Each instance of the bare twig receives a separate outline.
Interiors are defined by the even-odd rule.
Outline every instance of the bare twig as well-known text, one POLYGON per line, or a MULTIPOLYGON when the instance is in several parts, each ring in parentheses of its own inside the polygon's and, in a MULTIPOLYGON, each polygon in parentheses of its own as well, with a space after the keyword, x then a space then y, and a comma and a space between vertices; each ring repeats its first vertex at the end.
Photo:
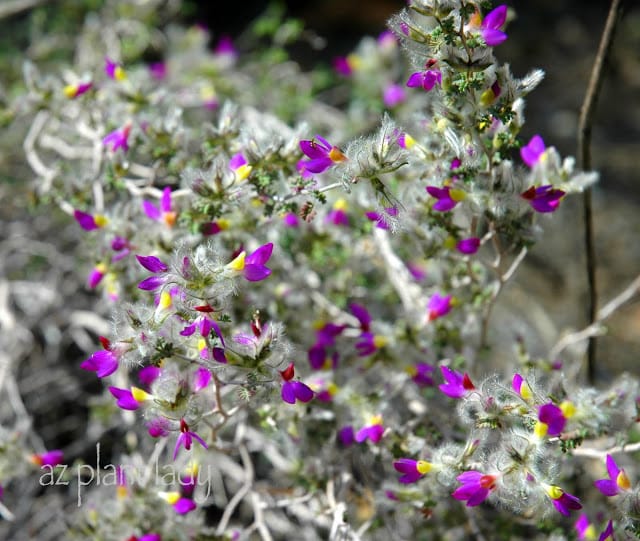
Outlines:
POLYGON ((562 351, 571 345, 592 337, 598 336, 604 333, 602 323, 608 318, 625 303, 632 299, 640 289, 640 274, 620 293, 599 310, 593 322, 585 328, 577 332, 566 335, 557 342, 550 351, 549 356, 552 359, 556 358, 562 351))
MULTIPOLYGON (((608 57, 612 43, 616 26, 621 14, 622 0, 612 0, 609 12, 596 57, 584 101, 581 110, 578 132, 578 163, 583 171, 591 170, 591 130, 596 107, 603 79, 603 69, 608 57)), ((587 188, 583 195, 585 234, 586 268, 589 293, 588 316, 589 323, 595 323, 597 314, 597 298, 596 267, 592 210, 592 188, 587 188)), ((590 383, 594 383, 596 363, 596 347, 595 336, 591 336, 589 340, 587 358, 587 378, 590 383)))
POLYGON ((616 446, 605 449, 597 449, 581 447, 572 451, 573 456, 580 456, 598 459, 605 459, 607 455, 626 453, 632 453, 640 450, 640 441, 632 444, 616 446))
POLYGON ((245 477, 243 484, 229 502, 224 511, 216 530, 216 535, 221 536, 225 532, 232 515, 236 508, 250 491, 254 480, 254 471, 252 462, 246 446, 244 444, 240 444, 238 448, 242 461, 244 467, 245 477))

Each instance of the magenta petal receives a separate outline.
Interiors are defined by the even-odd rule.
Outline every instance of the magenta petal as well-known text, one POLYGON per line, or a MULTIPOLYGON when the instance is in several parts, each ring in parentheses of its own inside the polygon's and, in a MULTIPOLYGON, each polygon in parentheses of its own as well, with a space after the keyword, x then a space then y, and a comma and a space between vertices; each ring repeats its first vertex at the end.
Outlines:
POLYGON ((288 381, 284 381, 282 386, 281 395, 282 400, 290 404, 294 404, 296 398, 295 394, 295 390, 293 382, 288 381))
POLYGON ((434 204, 432 208, 437 211, 444 212, 450 211, 457 205, 456 201, 452 199, 447 197, 439 200, 434 204))
POLYGON ((192 511, 197 507, 195 503, 191 500, 186 498, 180 498, 173 506, 175 511, 179 514, 186 514, 192 511))
POLYGON ((314 370, 318 370, 322 368, 325 362, 326 356, 326 351, 324 347, 320 344, 315 344, 308 350, 308 357, 310 365, 314 370))
POLYGON ((110 393, 116 398, 118 407, 122 409, 130 410, 134 410, 138 409, 139 405, 137 401, 133 397, 132 393, 128 390, 110 386, 109 389, 110 393))
POLYGON ((523 160, 529 167, 533 167, 537 162, 546 149, 543 139, 538 135, 534 135, 528 144, 520 149, 520 153, 523 160))
POLYGON ((481 28, 486 29, 497 29, 501 27, 506 21, 507 9, 507 5, 500 5, 487 14, 483 20, 482 19, 481 28))
POLYGON ((487 29, 482 32, 483 39, 488 46, 493 47, 499 45, 504 42, 508 38, 507 34, 499 30, 495 29, 487 29))
POLYGON ((165 280, 163 277, 156 276, 152 276, 142 281, 138 284, 138 288, 144 290, 149 291, 153 291, 158 289, 164 284, 165 280))
POLYGON ((302 162, 305 170, 311 173, 321 173, 333 165, 333 161, 328 157, 323 157, 317 158, 302 162))
MULTIPOLYGON (((111 351, 105 350, 101 350, 92 354, 89 360, 95 367, 96 375, 100 378, 108 376, 117 370, 118 366, 118 362, 116 357, 111 351)), ((80 365, 83 369, 84 366, 80 365)))
POLYGON ((464 254, 469 255, 475 254, 478 250, 480 245, 480 238, 476 237, 472 237, 470 238, 461 240, 457 243, 456 247, 458 251, 464 254))
POLYGON ((411 473, 416 472, 417 465, 417 461, 412 459, 405 458, 401 458, 393 462, 394 469, 401 473, 411 473))
POLYGON ((153 204, 146 200, 142 200, 142 207, 145 214, 150 218, 157 221, 161 219, 162 215, 160 210, 153 204))
POLYGON ((353 315, 357 318, 363 331, 368 331, 371 321, 371 317, 369 313, 365 307, 355 303, 349 304, 349 309, 353 315))
POLYGON ((298 381, 292 382, 294 390, 295 396, 298 400, 305 403, 310 401, 314 396, 313 390, 303 383, 298 381))
POLYGON ((246 257, 245 262, 247 264, 259 265, 263 265, 267 263, 272 254, 273 248, 273 243, 268 243, 263 245, 256 249, 256 250, 246 257))
POLYGON ((606 465, 607 469, 610 479, 616 482, 619 474, 620 470, 612 456, 609 454, 607 454, 606 459, 606 465))
POLYGON ((161 372, 160 368, 152 365, 142 368, 138 373, 138 378, 143 385, 149 386, 158 378, 161 372))
POLYGON ((598 480, 593 483, 599 491, 604 495, 609 497, 618 494, 619 490, 618 486, 615 480, 602 479, 604 480, 598 480))
POLYGON ((488 496, 490 491, 485 488, 481 488, 471 495, 467 501, 466 506, 470 507, 479 505, 485 501, 488 496))
POLYGON ((185 327, 179 334, 182 336, 189 336, 193 335, 195 331, 197 326, 197 322, 195 322, 185 327))
POLYGON ((95 221, 93 215, 78 210, 74 210, 74 217, 83 230, 89 231, 94 230, 99 228, 95 221))
POLYGON ((203 367, 199 367, 196 371, 194 376, 194 380, 192 386, 192 392, 196 393, 203 389, 207 387, 211 380, 212 376, 210 372, 207 368, 203 367))
POLYGON ((241 153, 236 153, 230 160, 229 165, 230 169, 235 170, 236 170, 245 165, 248 163, 246 159, 241 153))
POLYGON ((260 281, 268 277, 271 273, 270 269, 263 265, 256 265, 250 264, 246 265, 243 271, 243 275, 246 280, 255 282, 256 281, 260 281))
POLYGON ((227 364, 228 362, 225 353, 223 349, 218 347, 214 347, 213 349, 212 347, 212 352, 214 360, 218 362, 223 364, 227 364))
POLYGON ((172 197, 171 188, 167 186, 164 188, 163 193, 160 204, 162 211, 166 212, 170 212, 172 209, 172 197))
POLYGON ((407 87, 415 88, 420 87, 422 87, 424 80, 424 73, 422 72, 416 72, 412 74, 411 75, 406 84, 407 87))
POLYGON ((155 256, 146 256, 136 255, 136 258, 143 267, 151 272, 155 273, 166 272, 168 269, 167 265, 155 256))

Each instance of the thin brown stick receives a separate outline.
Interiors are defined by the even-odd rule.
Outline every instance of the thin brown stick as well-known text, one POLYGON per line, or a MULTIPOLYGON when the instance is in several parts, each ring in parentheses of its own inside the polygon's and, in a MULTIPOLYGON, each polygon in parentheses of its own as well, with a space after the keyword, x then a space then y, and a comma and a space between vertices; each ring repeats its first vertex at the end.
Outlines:
MULTIPOLYGON (((613 40, 615 30, 621 14, 623 0, 612 0, 607 19, 601 38, 584 101, 582 105, 578 130, 578 163, 583 171, 591 171, 591 131, 597 103, 603 79, 603 70, 606 63, 613 40)), ((597 315, 596 260, 594 242, 592 207, 592 188, 587 188, 583 195, 585 234, 586 266, 589 298, 588 305, 588 319, 590 325, 596 321, 597 315)), ((595 379, 596 361, 596 336, 590 336, 587 351, 587 378, 592 385, 595 379)))

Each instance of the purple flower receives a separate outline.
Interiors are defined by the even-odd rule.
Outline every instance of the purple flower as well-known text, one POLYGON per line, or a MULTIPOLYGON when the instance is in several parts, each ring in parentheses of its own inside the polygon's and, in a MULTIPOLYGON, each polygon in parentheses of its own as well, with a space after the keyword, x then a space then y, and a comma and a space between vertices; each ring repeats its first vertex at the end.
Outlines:
POLYGON ((439 188, 435 186, 427 186, 426 190, 429 194, 437 199, 437 201, 432 208, 437 211, 444 212, 452 210, 460 201, 464 200, 466 195, 464 191, 446 186, 442 188, 439 188))
POLYGON ((554 212, 559 205, 561 199, 566 193, 562 190, 553 188, 552 184, 538 187, 531 187, 520 195, 520 196, 529 201, 529 203, 534 210, 541 213, 547 213, 554 212))
POLYGON ((144 384, 148 387, 159 377, 161 373, 161 369, 156 366, 151 365, 141 368, 137 375, 140 382, 144 384))
POLYGON ((480 246, 481 239, 477 237, 470 237, 472 238, 463 239, 457 242, 456 249, 460 252, 466 255, 470 255, 475 254, 478 250, 480 246))
POLYGON ((234 45, 231 37, 226 34, 222 34, 214 50, 214 54, 221 56, 227 56, 235 59, 238 55, 238 51, 234 45))
POLYGON ((327 215, 325 219, 325 223, 331 223, 335 225, 344 226, 349 226, 349 218, 347 212, 346 213, 348 207, 347 202, 343 199, 338 199, 334 204, 331 211, 327 215))
POLYGON ((352 445, 355 441, 355 435, 353 427, 351 425, 347 425, 339 430, 337 436, 339 441, 344 447, 348 447, 352 445))
POLYGON ((124 70, 121 65, 117 63, 106 57, 105 60, 105 72, 108 77, 112 79, 120 81, 126 79, 126 74, 124 70))
POLYGON ((68 98, 73 99, 85 93, 92 88, 93 84, 90 80, 83 82, 72 84, 65 86, 63 90, 64 93, 68 98))
POLYGON ((491 492, 496 489, 498 477, 497 475, 482 474, 481 472, 471 470, 463 473, 456 478, 462 485, 453 492, 452 496, 456 499, 468 502, 465 504, 469 507, 476 506, 484 502, 491 492))
POLYGON ((208 337, 211 333, 211 329, 214 331, 220 340, 223 346, 225 346, 225 344, 220 327, 217 322, 210 318, 207 314, 214 310, 207 305, 195 307, 195 310, 199 312, 204 312, 199 316, 192 323, 184 328, 180 333, 181 336, 192 336, 197 328, 200 335, 204 338, 208 337))
POLYGON ((191 388, 194 393, 196 393, 207 387, 211 381, 212 377, 210 370, 206 368, 201 366, 194 372, 191 388))
POLYGON ((513 377, 512 382, 512 387, 515 392, 525 400, 531 399, 533 395, 530 387, 524 378, 520 374, 516 373, 513 377))
POLYGON ((107 346, 102 350, 92 353, 91 356, 80 364, 80 368, 89 371, 95 371, 98 378, 107 377, 116 371, 119 365, 118 363, 118 359, 112 350, 111 350, 107 340, 107 346))
POLYGON ((410 366, 406 369, 410 376, 413 381, 420 387, 433 386, 434 382, 432 376, 434 370, 433 366, 427 363, 422 362, 418 362, 415 364, 410 366))
POLYGON ((168 436, 170 431, 170 423, 166 418, 162 417, 157 417, 152 419, 147 422, 147 428, 149 435, 155 438, 168 436))
POLYGON ((352 75, 354 68, 348 57, 342 56, 338 56, 332 61, 334 71, 338 74, 347 77, 352 75))
POLYGON ((382 416, 373 416, 368 425, 362 428, 355 434, 355 442, 362 443, 368 439, 373 443, 378 443, 382 437, 384 431, 384 427, 382 423, 382 416))
POLYGON ((534 135, 527 145, 523 146, 520 150, 520 153, 523 160, 530 168, 533 168, 537 162, 538 163, 545 152, 546 148, 543 139, 538 135, 534 135))
POLYGON ((498 29, 505 23, 507 12, 507 5, 500 5, 488 13, 480 25, 480 30, 483 38, 486 44, 491 47, 496 46, 504 42, 507 38, 507 34, 498 29))
POLYGON ((129 147, 128 143, 128 139, 131 129, 131 124, 127 123, 122 127, 117 129, 106 135, 103 139, 103 144, 107 147, 111 146, 111 151, 114 152, 119 148, 122 148, 124 152, 128 151, 129 147))
POLYGON ((422 87, 426 91, 431 91, 436 84, 440 85, 442 82, 442 73, 438 70, 426 69, 428 70, 412 73, 406 84, 407 87, 414 88, 422 87))
POLYGON ((197 507, 194 501, 181 495, 179 492, 175 491, 173 492, 160 492, 159 495, 162 498, 173 507, 176 512, 181 515, 186 514, 192 511, 197 507))
POLYGON ((229 164, 229 167, 235 174, 236 181, 239 182, 248 178, 252 170, 252 166, 248 164, 248 162, 242 153, 238 153, 231 157, 229 164))
POLYGON ((367 356, 372 354, 386 345, 389 341, 383 336, 374 334, 370 332, 364 332, 360 335, 359 340, 355 345, 355 347, 358 351, 358 356, 367 356))
POLYGON ((398 480, 401 483, 413 483, 419 480, 432 469, 432 465, 428 462, 420 460, 418 461, 406 458, 401 458, 393 462, 395 470, 403 474, 398 480))
POLYGON ((320 173, 337 163, 345 161, 347 158, 338 147, 332 145, 325 139, 318 135, 313 140, 301 140, 299 144, 302 151, 310 160, 301 160, 301 168, 305 171, 311 173, 320 173))
POLYGON ((578 534, 578 540, 594 540, 596 535, 594 526, 590 523, 586 514, 582 514, 579 518, 574 525, 578 534))
POLYGON ((145 279, 138 284, 139 289, 150 291, 154 291, 161 287, 166 282, 167 278, 165 275, 169 269, 167 265, 155 256, 146 256, 136 255, 136 258, 143 267, 156 275, 145 279))
POLYGON ((109 389, 110 393, 116 398, 116 405, 122 409, 129 410, 133 411, 138 409, 140 405, 134 397, 132 391, 127 389, 118 388, 110 385, 109 389))
POLYGON ((539 437, 544 437, 545 435, 554 436, 561 434, 566 424, 567 420, 561 408, 552 403, 547 403, 547 404, 540 406, 538 412, 538 421, 534 428, 534 433, 539 437))
POLYGON ((167 75, 167 66, 165 62, 159 61, 161 62, 154 62, 149 64, 148 68, 151 75, 154 79, 159 80, 163 80, 167 75))
POLYGON ((293 228, 298 227, 299 223, 299 221, 298 217, 295 213, 291 212, 286 212, 282 218, 283 222, 286 227, 293 228))
POLYGON ((91 271, 87 279, 87 286, 91 289, 95 289, 99 284, 102 280, 107 272, 107 266, 103 263, 98 263, 91 271))
POLYGON ((395 83, 392 83, 385 87, 383 94, 383 102, 387 107, 392 108, 396 106, 405 101, 406 97, 406 93, 403 87, 395 83))
POLYGON ((45 466, 54 467, 62 463, 63 457, 63 451, 59 450, 53 450, 42 453, 38 453, 31 455, 30 460, 36 465, 43 467, 45 466))
POLYGON ((153 220, 158 221, 164 221, 167 226, 171 227, 176 223, 177 213, 172 210, 172 205, 171 188, 167 186, 164 188, 159 207, 148 201, 144 200, 142 202, 142 208, 146 215, 153 220))
POLYGON ((551 499, 554 506, 562 515, 569 516, 571 510, 578 510, 582 508, 582 506, 578 498, 566 492, 556 485, 549 485, 543 484, 543 487, 548 495, 551 499))
POLYGON ((226 267, 237 272, 242 272, 245 279, 249 281, 260 281, 267 278, 271 274, 271 270, 265 265, 271 256, 273 249, 273 243, 269 243, 259 247, 253 252, 248 257, 243 249, 226 267))
POLYGON ((451 295, 442 296, 437 293, 434 293, 429 300, 427 306, 427 315, 428 321, 432 321, 449 313, 452 307, 451 303, 452 299, 451 295))
POLYGON ((595 485, 601 493, 607 496, 613 496, 618 494, 622 491, 628 491, 631 487, 630 481, 624 470, 619 468, 611 455, 607 454, 606 459, 606 463, 609 479, 603 479, 595 481, 595 485))
POLYGON ((95 230, 103 227, 109 223, 108 219, 105 215, 97 214, 93 215, 79 210, 74 210, 74 217, 81 228, 87 231, 95 230))
POLYGON ((358 319, 361 331, 366 332, 370 331, 371 317, 366 307, 356 303, 352 303, 349 305, 349 309, 354 316, 358 319))
POLYGON ((471 391, 475 389, 475 387, 467 373, 462 374, 452 370, 446 366, 440 366, 441 372, 446 383, 440 384, 439 389, 448 396, 454 398, 461 398, 471 391))
POLYGON ((190 450, 194 439, 199 443, 207 450, 208 446, 204 440, 200 436, 194 432, 190 430, 188 425, 182 417, 180 424, 180 434, 177 439, 173 455, 174 462, 181 446, 185 448, 187 451, 190 450))
POLYGON ((313 390, 305 384, 299 381, 292 381, 295 372, 293 363, 290 363, 286 369, 280 372, 283 381, 281 393, 282 400, 290 404, 295 404, 296 400, 298 400, 305 403, 310 401, 314 396, 313 390))

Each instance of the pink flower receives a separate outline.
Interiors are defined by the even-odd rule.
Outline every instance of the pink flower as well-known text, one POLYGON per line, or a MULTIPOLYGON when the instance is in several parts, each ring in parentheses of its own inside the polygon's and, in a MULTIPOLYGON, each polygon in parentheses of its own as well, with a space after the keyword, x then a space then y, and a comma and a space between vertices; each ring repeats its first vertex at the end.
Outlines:
POLYGON ((465 199, 466 194, 464 191, 446 186, 442 188, 434 186, 427 186, 426 191, 433 197, 437 199, 437 202, 432 206, 435 211, 446 212, 451 210, 460 202, 465 199))
POLYGON ((74 217, 80 227, 86 231, 90 231, 98 229, 103 227, 109 223, 108 217, 100 214, 95 214, 93 215, 76 209, 74 212, 74 217))
POLYGON ((441 366, 440 368, 446 383, 440 384, 439 389, 445 394, 453 398, 460 398, 466 395, 471 391, 475 389, 475 387, 467 373, 463 374, 452 370, 446 366, 441 366))
POLYGON ((91 89, 94 84, 90 81, 85 81, 87 82, 82 82, 68 85, 64 87, 63 92, 68 98, 73 99, 85 93, 91 89))
POLYGON ((507 5, 500 5, 488 13, 480 25, 481 33, 486 44, 491 47, 496 46, 504 42, 507 38, 507 34, 498 29, 506 22, 507 9, 507 5))
POLYGON ((325 139, 318 135, 313 140, 302 140, 299 144, 302 151, 309 159, 307 160, 301 160, 300 165, 301 169, 310 173, 320 173, 337 163, 347 160, 347 158, 338 147, 332 145, 325 139))
POLYGON ((416 482, 432 469, 432 465, 428 462, 421 460, 417 461, 412 459, 405 458, 401 458, 393 462, 394 469, 403 474, 398 480, 401 483, 407 484, 416 482))
POLYGON ((118 388, 114 386, 110 386, 109 389, 110 393, 116 398, 116 405, 122 409, 133 411, 138 409, 140 405, 136 400, 133 395, 132 391, 127 389, 118 388))
POLYGON ((105 60, 105 72, 108 77, 112 79, 120 81, 126 79, 126 74, 124 70, 121 65, 117 63, 106 57, 105 60))
POLYGON ((470 255, 475 254, 478 250, 480 246, 481 239, 477 237, 470 237, 472 238, 463 239, 457 242, 456 249, 460 252, 466 255, 470 255))
POLYGON ((128 138, 131 130, 131 124, 127 123, 122 127, 117 129, 106 135, 103 139, 103 144, 107 147, 111 146, 111 151, 114 152, 121 147, 125 153, 129 148, 128 142, 128 138))
POLYGON ((265 279, 271 274, 271 270, 265 265, 271 256, 273 249, 273 243, 268 243, 258 248, 248 256, 243 249, 226 267, 237 272, 241 272, 246 280, 251 281, 260 281, 265 279))
POLYGON ((571 510, 578 510, 582 508, 582 506, 578 498, 566 492, 556 485, 549 485, 543 484, 543 487, 548 495, 551 499, 554 506, 562 515, 569 516, 571 510))
POLYGON ((521 157, 526 164, 531 168, 540 160, 546 149, 543 139, 538 135, 534 135, 527 145, 523 146, 520 150, 521 157))
POLYGON ((472 470, 463 473, 456 478, 463 484, 455 490, 452 496, 456 499, 468 502, 465 504, 469 507, 476 506, 484 502, 491 492, 497 488, 498 475, 491 475, 472 470))
POLYGON ((196 433, 190 430, 188 425, 182 417, 180 423, 180 434, 177 439, 174 450, 173 457, 174 462, 181 446, 185 448, 187 451, 191 449, 192 443, 194 439, 207 450, 208 446, 204 440, 196 433))
POLYGON ((395 83, 392 83, 385 87, 383 94, 383 102, 387 107, 392 108, 396 106, 405 101, 406 97, 406 93, 403 87, 395 83))
POLYGON ((375 416, 370 420, 370 424, 360 429, 355 435, 355 442, 362 443, 368 439, 373 443, 378 443, 382 437, 385 429, 382 423, 382 418, 379 416, 375 416))
POLYGON ((406 84, 407 87, 421 87, 426 91, 432 90, 435 85, 442 83, 442 75, 439 69, 432 69, 437 62, 435 59, 430 59, 426 62, 424 71, 413 73, 409 78, 406 84))
POLYGON ((451 303, 452 299, 451 295, 442 296, 437 293, 434 293, 429 300, 427 307, 428 321, 432 321, 448 314, 452 307, 451 303))
POLYGON ((158 221, 164 221, 167 226, 171 227, 175 224, 177 216, 176 212, 172 210, 172 205, 171 188, 168 186, 164 188, 159 207, 146 200, 142 200, 142 208, 146 215, 153 220, 158 221))
POLYGON ((109 340, 103 337, 99 337, 103 347, 103 349, 93 353, 91 356, 80 364, 80 368, 90 371, 96 372, 97 377, 100 378, 107 377, 116 371, 119 365, 118 360, 111 347, 109 340))

